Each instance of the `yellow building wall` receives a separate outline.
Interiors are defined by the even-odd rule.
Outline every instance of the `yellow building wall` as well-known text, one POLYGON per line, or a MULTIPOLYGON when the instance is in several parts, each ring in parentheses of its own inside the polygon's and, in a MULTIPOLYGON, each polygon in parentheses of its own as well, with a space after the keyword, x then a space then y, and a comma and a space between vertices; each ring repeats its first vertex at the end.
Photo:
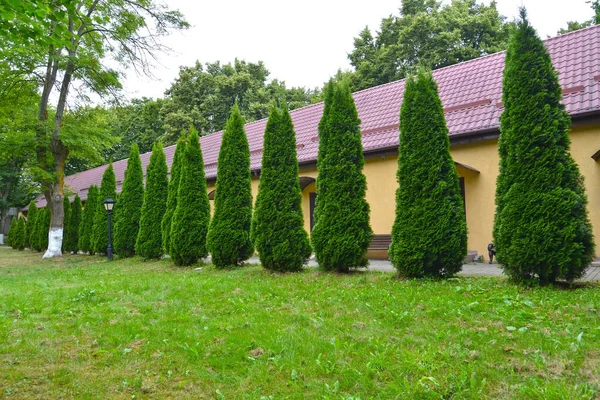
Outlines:
POLYGON ((492 233, 495 210, 495 199, 496 181, 499 169, 499 158, 497 148, 497 139, 468 144, 451 146, 451 154, 455 162, 462 163, 480 172, 474 172, 458 166, 459 174, 464 177, 465 187, 465 196, 466 216, 468 232, 468 250, 473 250, 487 259, 487 245, 493 241, 492 233))
POLYGON ((596 254, 600 254, 600 163, 591 158, 594 153, 600 149, 600 123, 595 123, 575 127, 570 135, 571 139, 571 153, 573 157, 578 165, 583 176, 588 198, 588 210, 593 229, 596 245, 596 254))

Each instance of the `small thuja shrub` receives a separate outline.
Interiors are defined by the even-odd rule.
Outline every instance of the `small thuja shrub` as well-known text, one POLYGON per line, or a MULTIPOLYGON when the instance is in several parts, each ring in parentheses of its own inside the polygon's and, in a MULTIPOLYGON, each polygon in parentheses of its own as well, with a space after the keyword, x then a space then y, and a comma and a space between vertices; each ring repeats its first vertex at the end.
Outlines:
POLYGON ((63 230, 62 251, 64 252, 69 250, 65 249, 66 239, 70 233, 71 229, 71 204, 67 195, 64 195, 63 202, 63 210, 64 214, 63 223, 63 230))
POLYGON ((210 206, 207 191, 202 154, 198 134, 195 129, 191 129, 187 145, 183 146, 184 150, 181 161, 180 181, 178 191, 176 208, 172 218, 170 237, 170 255, 176 265, 183 266, 190 266, 207 255, 206 240, 210 218, 210 206))
POLYGON ((163 251, 167 254, 171 254, 171 235, 170 237, 173 216, 177 206, 178 193, 183 159, 185 150, 185 142, 181 138, 177 143, 171 167, 170 179, 168 186, 168 192, 166 209, 161 223, 163 251))
POLYGON ((114 246, 115 252, 121 256, 130 257, 134 255, 135 249, 135 245, 139 230, 141 211, 144 198, 144 190, 143 173, 138 146, 134 143, 131 147, 128 161, 121 192, 114 207, 115 210, 116 222, 114 226, 114 246))
POLYGON ((65 251, 75 253, 79 250, 78 245, 78 241, 80 228, 82 217, 82 205, 80 197, 76 195, 72 204, 71 205, 71 210, 69 224, 69 229, 64 238, 63 247, 65 251))
POLYGON ((146 171, 146 189, 144 195, 144 200, 141 211, 140 225, 135 248, 136 254, 147 259, 156 259, 161 257, 163 253, 162 246, 162 242, 161 223, 166 207, 168 184, 168 170, 165 156, 161 143, 156 143, 153 147, 153 149, 149 164, 146 171))
POLYGON ((32 200, 29 204, 27 216, 26 231, 26 246, 33 250, 34 246, 32 240, 33 234, 36 224, 36 220, 38 212, 38 209, 36 205, 35 201, 32 200))
POLYGON ((79 230, 78 246, 81 251, 93 254, 92 243, 93 227, 96 211, 99 206, 100 195, 97 186, 91 185, 88 190, 87 197, 79 230))
MULTIPOLYGON (((103 205, 104 201, 109 197, 113 200, 116 200, 116 180, 112 164, 112 162, 105 171, 101 182, 100 193, 97 206, 96 207, 93 225, 93 230, 91 242, 92 251, 96 253, 105 253, 108 246, 108 234, 107 213, 103 205)), ((112 224, 116 223, 116 218, 112 218, 112 224)))

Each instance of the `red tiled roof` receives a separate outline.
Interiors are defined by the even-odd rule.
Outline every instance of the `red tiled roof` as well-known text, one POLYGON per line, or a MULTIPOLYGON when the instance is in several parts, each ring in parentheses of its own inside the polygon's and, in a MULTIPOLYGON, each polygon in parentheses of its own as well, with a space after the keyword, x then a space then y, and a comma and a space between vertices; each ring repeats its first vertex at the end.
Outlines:
MULTIPOLYGON (((502 109, 501 96, 502 74, 504 65, 505 51, 436 70, 433 73, 445 111, 446 120, 451 136, 495 129, 499 127, 499 117, 502 109)), ((549 51, 563 88, 563 102, 572 116, 600 110, 600 25, 591 27, 546 40, 545 45, 549 51)), ((398 141, 399 111, 403 96, 404 79, 354 93, 354 98, 362 124, 364 152, 397 147, 398 141)), ((318 103, 291 112, 297 138, 299 163, 315 162, 317 156, 318 140, 317 126, 322 114, 323 104, 318 103)), ((87 189, 92 183, 99 186, 106 164, 65 178, 65 184, 83 199, 87 199, 87 189)), ((262 156, 263 138, 266 119, 245 124, 251 155, 251 169, 259 170, 262 156)), ((206 176, 213 179, 216 175, 216 167, 222 132, 217 132, 201 138, 206 176)), ((113 163, 117 181, 117 191, 120 191, 127 160, 121 160, 113 163)), ((171 166, 175 145, 165 148, 167 164, 171 166)), ((141 155, 144 170, 149 161, 150 153, 141 155)), ((45 198, 41 197, 36 200, 38 207, 46 206, 45 198)))

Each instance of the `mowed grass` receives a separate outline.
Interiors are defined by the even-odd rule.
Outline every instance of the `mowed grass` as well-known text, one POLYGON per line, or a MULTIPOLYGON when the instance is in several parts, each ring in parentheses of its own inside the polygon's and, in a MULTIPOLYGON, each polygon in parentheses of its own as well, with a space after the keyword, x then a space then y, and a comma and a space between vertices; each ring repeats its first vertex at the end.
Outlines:
POLYGON ((402 280, 389 273, 326 274, 313 270, 288 275, 272 274, 254 266, 232 270, 177 268, 167 261, 146 262, 136 259, 107 262, 102 257, 66 256, 59 260, 42 261, 39 254, 0 249, 0 398, 88 398, 92 399, 179 398, 253 399, 308 398, 346 399, 525 398, 598 398, 600 386, 600 289, 593 285, 575 289, 519 287, 497 278, 460 278, 443 281, 402 280))

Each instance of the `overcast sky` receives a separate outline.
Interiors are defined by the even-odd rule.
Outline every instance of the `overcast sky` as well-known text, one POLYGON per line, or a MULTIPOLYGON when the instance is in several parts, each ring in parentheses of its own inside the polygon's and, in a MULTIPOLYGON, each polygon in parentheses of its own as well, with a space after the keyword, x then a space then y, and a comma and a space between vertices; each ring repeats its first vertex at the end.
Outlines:
MULTIPOLYGON (((391 14, 398 15, 401 0, 311 0, 295 1, 273 0, 165 0, 171 8, 180 10, 192 26, 189 30, 175 33, 162 41, 173 50, 170 54, 160 56, 160 63, 153 68, 155 78, 141 77, 130 71, 124 82, 126 95, 130 98, 139 97, 161 97, 178 75, 179 66, 191 66, 199 59, 202 63, 220 60, 222 63, 231 62, 236 58, 254 62, 262 60, 271 73, 270 77, 285 81, 288 87, 294 86, 319 87, 340 68, 349 69, 347 54, 353 49, 353 38, 367 25, 373 32, 378 31, 381 19, 391 14)), ((531 23, 542 37, 552 36, 570 20, 583 21, 591 18, 592 10, 585 0, 496 0, 500 13, 512 20, 517 15, 519 6, 526 5, 531 23)), ((491 0, 483 0, 487 5, 491 0)))

